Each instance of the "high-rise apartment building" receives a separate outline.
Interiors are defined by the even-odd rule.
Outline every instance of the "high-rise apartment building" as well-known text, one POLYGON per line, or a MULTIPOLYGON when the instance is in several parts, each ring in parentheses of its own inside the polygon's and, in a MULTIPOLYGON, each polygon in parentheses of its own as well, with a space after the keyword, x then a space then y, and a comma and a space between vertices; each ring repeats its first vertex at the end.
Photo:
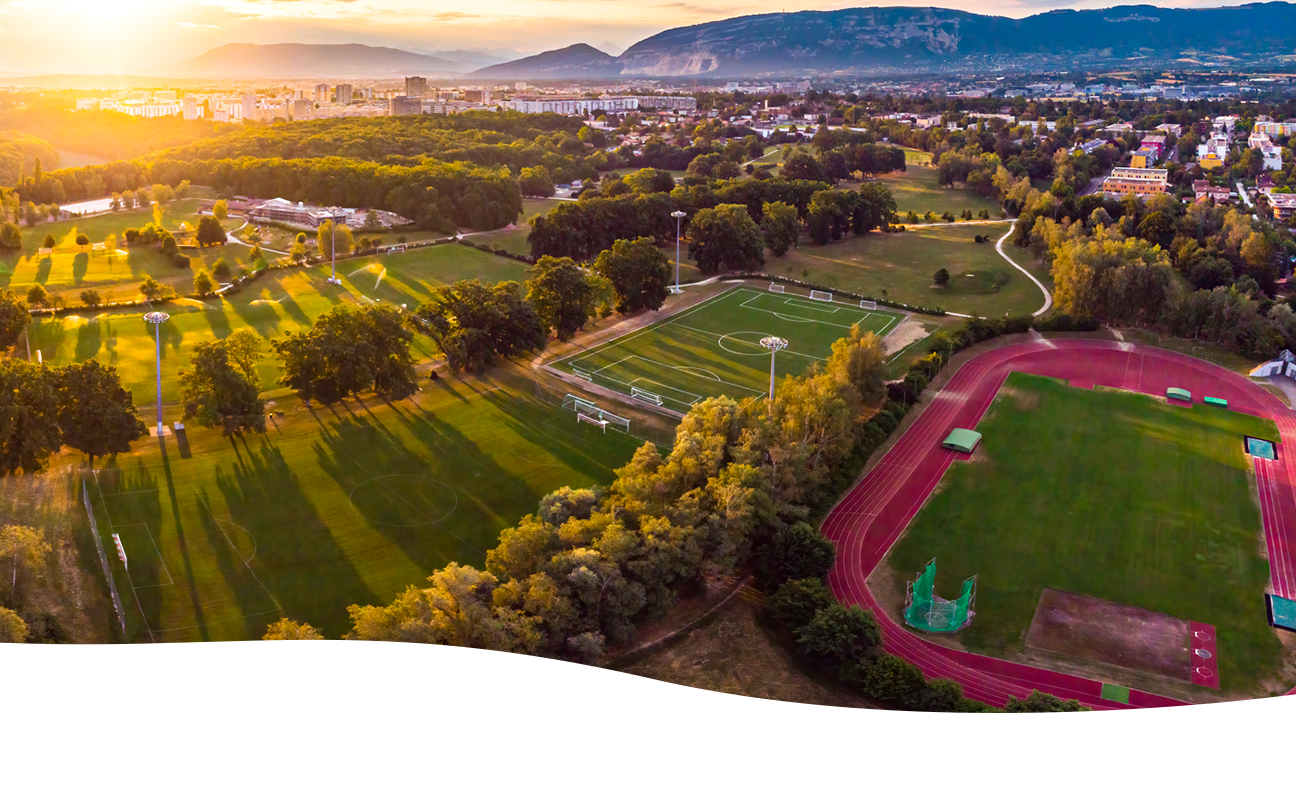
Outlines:
POLYGON ((312 118, 314 113, 314 102, 309 99, 297 99, 292 101, 291 113, 291 117, 294 121, 312 118))
POLYGON ((389 115, 405 115, 420 114, 422 111, 422 99, 408 96, 396 96, 389 99, 389 115))
POLYGON ((182 112, 184 120, 195 120, 198 116, 198 101, 196 96, 192 95, 186 95, 183 100, 182 112))
POLYGON ((491 102, 491 92, 488 90, 474 89, 465 90, 464 96, 465 100, 471 103, 488 104, 491 102))
POLYGON ((422 99, 426 96, 427 82, 426 78, 422 77, 405 77, 405 97, 422 99))
POLYGON ((329 85, 323 83, 315 85, 314 89, 313 100, 320 102, 327 102, 329 99, 329 85))
POLYGON ((257 118, 257 97, 255 93, 251 92, 246 92, 242 94, 240 112, 242 118, 246 120, 253 120, 257 118))
POLYGON ((340 105, 347 105, 351 103, 353 92, 352 85, 348 84, 339 84, 335 87, 336 103, 340 105))

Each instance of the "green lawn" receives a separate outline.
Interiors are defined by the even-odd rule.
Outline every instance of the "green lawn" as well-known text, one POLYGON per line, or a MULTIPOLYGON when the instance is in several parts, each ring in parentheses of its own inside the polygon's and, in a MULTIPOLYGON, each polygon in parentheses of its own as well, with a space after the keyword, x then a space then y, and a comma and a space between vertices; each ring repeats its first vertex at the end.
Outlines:
MULTIPOLYGON (((153 245, 133 248, 127 245, 123 233, 127 228, 140 228, 155 220, 149 207, 41 224, 23 230, 23 247, 20 251, 0 253, 0 286, 10 286, 22 296, 31 284, 40 283, 51 292, 64 295, 70 303, 76 303, 81 289, 96 289, 107 301, 139 298, 139 282, 146 273, 184 293, 193 290, 192 277, 195 269, 212 265, 223 257, 234 269, 246 263, 249 248, 237 245, 183 251, 191 260, 191 269, 179 269, 153 245), (74 243, 77 234, 85 234, 93 244, 101 242, 110 234, 117 236, 117 252, 102 251, 92 256, 74 243), (43 257, 38 253, 46 234, 52 234, 57 242, 52 255, 43 257)), ((163 206, 162 224, 180 238, 182 223, 191 234, 196 229, 198 201, 184 200, 163 206)), ((223 222, 227 229, 237 226, 242 220, 227 219, 223 222)))
POLYGON ((588 375, 594 383, 630 396, 633 388, 660 396, 664 406, 681 413, 701 399, 723 395, 738 399, 764 396, 768 391, 770 354, 758 341, 771 334, 788 339, 788 347, 777 354, 777 376, 805 374, 813 363, 827 360, 833 342, 847 335, 853 323, 883 336, 903 319, 902 313, 862 310, 856 301, 819 302, 797 295, 773 293, 756 287, 743 286, 724 292, 670 318, 555 363, 560 370, 588 375))
POLYGON ((1278 666, 1282 647, 1266 620, 1262 597, 1269 579, 1269 567, 1259 553, 1262 548, 1260 514, 1252 490, 1250 466, 1242 450, 1243 434, 1278 439, 1273 422, 1204 406, 1185 408, 1151 397, 1121 392, 1072 388, 1057 380, 1013 373, 978 428, 984 437, 975 461, 955 463, 890 555, 890 570, 897 589, 934 556, 938 564, 937 592, 949 596, 967 576, 977 575, 977 618, 955 638, 968 649, 989 654, 1020 653, 1043 587, 1094 597, 1214 625, 1218 632, 1221 680, 1225 695, 1253 695, 1278 666))
MULTIPOLYGON (((162 327, 163 398, 166 403, 178 402, 178 375, 195 343, 215 337, 220 338, 241 327, 252 327, 267 340, 281 336, 285 330, 307 330, 318 316, 337 303, 376 300, 412 308, 428 298, 433 288, 463 278, 478 278, 490 284, 504 279, 523 280, 528 265, 458 245, 445 245, 395 254, 342 261, 337 265, 342 286, 327 284, 329 267, 275 271, 263 275, 244 290, 220 299, 183 299, 158 307, 172 316, 162 327)), ((57 365, 95 358, 102 364, 116 366, 125 384, 140 404, 156 398, 154 371, 156 348, 153 329, 141 319, 145 308, 109 311, 93 317, 77 316, 38 320, 29 327, 32 352, 41 351, 43 361, 57 365)), ((265 391, 276 392, 279 370, 272 355, 261 362, 260 371, 265 391)), ((427 356, 431 349, 425 338, 415 341, 416 356, 427 356)))
POLYGON ((531 229, 528 223, 534 215, 546 213, 564 201, 549 199, 523 199, 523 212, 516 225, 503 229, 471 235, 467 238, 476 243, 487 245, 493 248, 503 248, 519 255, 530 255, 531 248, 527 240, 531 229))
MULTIPOLYGON (((1035 312, 1045 299, 1037 287, 996 252, 994 243, 1010 228, 1005 225, 956 225, 914 229, 894 234, 872 233, 864 237, 848 237, 821 247, 805 244, 781 257, 767 256, 763 272, 875 297, 880 296, 907 304, 941 308, 948 311, 986 316, 1035 312), (934 286, 933 275, 942 266, 950 273, 951 281, 943 288, 934 286), (990 243, 975 243, 975 235, 989 236, 990 243)), ((1025 251, 1011 255, 1045 282, 1047 275, 1024 260, 1025 251)))
POLYGON ((962 188, 949 188, 938 185, 938 171, 927 165, 909 165, 904 173, 896 172, 878 177, 878 181, 890 190, 895 201, 901 223, 905 223, 907 212, 914 211, 921 219, 928 210, 939 216, 948 209, 957 217, 965 209, 971 209, 975 216, 983 208, 988 210, 992 218, 999 218, 1002 214, 999 204, 991 199, 962 188))
POLYGON ((487 378, 443 378, 412 398, 389 406, 371 402, 307 409, 283 402, 266 435, 223 439, 218 431, 194 427, 183 442, 174 437, 139 442, 136 452, 103 465, 86 482, 124 604, 131 642, 259 639, 268 624, 283 616, 309 622, 335 638, 349 630, 348 604, 384 604, 408 585, 422 585, 433 571, 454 561, 481 566, 500 531, 534 509, 543 495, 561 486, 608 485, 614 468, 628 461, 638 442, 631 437, 576 423, 571 412, 533 400, 527 383, 502 370, 487 378), (128 555, 129 573, 112 554, 112 532, 118 533, 128 555))

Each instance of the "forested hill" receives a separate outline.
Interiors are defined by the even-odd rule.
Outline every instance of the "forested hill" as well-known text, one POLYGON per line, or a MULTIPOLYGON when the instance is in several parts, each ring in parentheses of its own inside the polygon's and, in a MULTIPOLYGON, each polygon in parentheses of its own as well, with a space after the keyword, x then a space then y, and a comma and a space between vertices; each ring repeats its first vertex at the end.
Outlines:
POLYGON ((15 131, 0 131, 0 186, 10 187, 16 185, 21 177, 33 174, 38 162, 43 171, 57 169, 59 164, 59 153, 48 141, 15 131))
POLYGON ((110 159, 130 159, 234 130, 240 125, 197 120, 186 121, 177 116, 147 119, 117 112, 93 110, 71 110, 65 101, 46 104, 26 104, 0 109, 0 130, 17 130, 47 141, 57 148, 97 155, 110 159))
POLYGON ((1296 6, 1283 1, 1224 8, 1163 8, 1146 4, 1087 10, 1057 10, 1018 19, 937 8, 876 7, 754 15, 671 29, 636 43, 615 60, 593 49, 538 69, 536 58, 495 66, 479 73, 497 78, 702 75, 740 77, 754 74, 828 70, 859 71, 880 67, 919 66, 930 69, 946 65, 1036 55, 1053 65, 1221 53, 1234 60, 1261 54, 1290 54, 1296 46, 1296 6))

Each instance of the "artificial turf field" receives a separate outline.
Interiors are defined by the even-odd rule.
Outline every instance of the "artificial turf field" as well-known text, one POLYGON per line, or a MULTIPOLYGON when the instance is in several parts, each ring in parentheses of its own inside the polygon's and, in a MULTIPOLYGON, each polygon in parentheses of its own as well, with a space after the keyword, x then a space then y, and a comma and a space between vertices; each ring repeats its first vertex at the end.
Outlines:
MULTIPOLYGON (((275 270, 261 276, 242 291, 219 299, 181 299, 157 307, 172 316, 162 327, 163 400, 169 404, 179 401, 178 376, 196 342, 227 336, 234 328, 251 327, 267 340, 281 336, 287 330, 308 330, 318 316, 339 302, 362 303, 367 299, 416 308, 437 287, 462 278, 477 278, 486 283, 525 279, 526 264, 462 246, 452 244, 338 262, 337 271, 343 285, 326 284, 330 267, 275 270)), ((155 330, 141 319, 148 308, 108 311, 92 317, 76 316, 37 320, 28 328, 32 355, 39 351, 44 362, 60 365, 95 358, 117 368, 125 386, 141 405, 156 398, 155 370, 156 354, 155 330)), ((268 353, 259 367, 263 389, 270 394, 285 393, 278 390, 278 359, 268 353)), ((432 350, 425 338, 415 340, 415 355, 424 357, 432 350)))
POLYGON ((805 374, 813 363, 826 361, 835 341, 848 335, 854 323, 882 337, 904 319, 895 312, 862 309, 856 301, 821 302, 795 294, 775 293, 748 286, 737 286, 674 316, 554 363, 559 370, 584 375, 600 386, 630 396, 633 389, 659 396, 664 407, 683 413, 698 401, 718 395, 739 399, 764 396, 768 392, 770 354, 758 341, 769 334, 788 339, 789 346, 777 354, 777 376, 805 374))
POLYGON ((890 575, 897 592, 934 556, 938 564, 937 594, 952 595, 965 577, 977 575, 977 617, 955 639, 969 650, 994 655, 1024 652, 1023 641, 1044 588, 1103 599, 1217 627, 1220 675, 1225 694, 1255 695, 1264 674, 1277 671, 1282 647, 1266 621, 1262 596, 1270 579, 1250 464, 1242 451, 1244 434, 1277 441, 1279 434, 1271 421, 1199 404, 1188 408, 1133 393, 1075 388, 1049 378, 1012 373, 977 429, 985 437, 972 461, 955 463, 889 555, 890 575))
POLYGON ((350 403, 330 408, 298 408, 270 421, 266 435, 223 439, 219 431, 195 428, 187 436, 145 441, 84 479, 125 609, 129 642, 256 639, 281 615, 313 624, 335 639, 350 629, 345 608, 351 604, 387 604, 396 593, 453 561, 480 566, 501 531, 535 508, 540 498, 556 488, 610 483, 612 469, 628 461, 639 442, 629 436, 577 424, 573 413, 517 392, 525 382, 494 377, 436 382, 414 397, 394 404, 350 403), (113 555, 111 533, 118 533, 128 556, 129 572, 113 555))

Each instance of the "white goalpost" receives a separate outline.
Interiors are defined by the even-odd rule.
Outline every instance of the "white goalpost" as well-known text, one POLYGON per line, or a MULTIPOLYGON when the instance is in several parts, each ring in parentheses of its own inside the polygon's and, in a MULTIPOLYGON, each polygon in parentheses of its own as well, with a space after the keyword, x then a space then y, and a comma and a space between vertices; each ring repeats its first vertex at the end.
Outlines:
POLYGON ((562 405, 564 409, 575 411, 578 423, 583 422, 599 426, 605 433, 608 427, 623 433, 629 434, 630 420, 604 410, 591 401, 569 393, 564 398, 562 405))
POLYGON ((631 397, 641 399, 659 406, 662 405, 662 396, 633 386, 631 388, 631 397))
POLYGON ((827 302, 831 302, 833 299, 833 293, 816 290, 811 290, 808 297, 812 300, 827 302))
POLYGON ((399 253, 404 253, 407 246, 403 243, 399 243, 388 247, 386 251, 388 254, 399 253))
POLYGON ((873 310, 877 310, 878 308, 877 302, 871 300, 863 299, 859 302, 861 309, 873 310))
POLYGON ((769 292, 780 293, 785 293, 785 285, 771 283, 769 287, 769 292))

